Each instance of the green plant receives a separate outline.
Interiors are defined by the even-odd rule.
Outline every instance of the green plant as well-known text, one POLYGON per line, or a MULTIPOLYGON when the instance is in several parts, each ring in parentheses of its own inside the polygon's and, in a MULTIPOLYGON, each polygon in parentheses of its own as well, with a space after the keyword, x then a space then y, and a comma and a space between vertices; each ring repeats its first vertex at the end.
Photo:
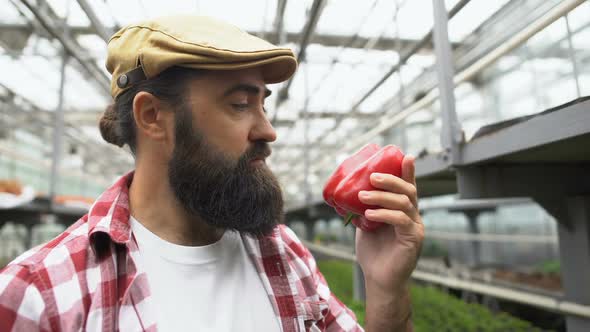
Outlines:
POLYGON ((364 324, 365 312, 365 303, 353 300, 353 291, 352 284, 353 280, 352 265, 341 261, 333 260, 326 260, 324 261, 319 261, 318 266, 324 275, 329 285, 331 291, 345 304, 355 313, 358 321, 362 324, 364 324))
POLYGON ((0 269, 4 268, 10 261, 9 260, 4 258, 0 258, 0 269))
POLYGON ((337 294, 338 298, 345 303, 349 303, 353 298, 352 281, 353 283, 352 265, 335 260, 327 260, 323 261, 319 261, 318 266, 327 280, 332 293, 337 294))
POLYGON ((541 263, 537 265, 536 270, 539 272, 546 274, 559 274, 561 273, 560 262, 557 260, 550 260, 541 263))
MULTIPOLYGON (((454 332, 459 331, 464 332, 475 331, 479 332, 522 331, 541 331, 530 323, 504 313, 495 314, 482 305, 466 303, 433 287, 428 286, 412 285, 411 291, 414 331, 419 332, 444 331, 454 332)), ((332 292, 355 313, 360 324, 364 325, 365 313, 365 306, 363 302, 354 301, 352 297, 352 264, 346 262, 330 260, 331 261, 319 261, 318 265, 329 285, 332 292)))
POLYGON ((414 285, 411 289, 412 305, 413 307, 415 331, 431 331, 435 330, 464 331, 541 331, 533 327, 531 323, 513 317, 505 313, 495 314, 482 305, 466 303, 433 287, 427 286, 420 286, 414 285))

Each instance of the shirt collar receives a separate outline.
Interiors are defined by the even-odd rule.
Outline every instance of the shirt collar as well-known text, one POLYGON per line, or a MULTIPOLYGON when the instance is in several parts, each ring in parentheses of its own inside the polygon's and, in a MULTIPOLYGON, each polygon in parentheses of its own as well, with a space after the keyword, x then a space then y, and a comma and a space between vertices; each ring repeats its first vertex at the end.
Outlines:
POLYGON ((129 205, 129 187, 132 181, 134 175, 134 171, 132 171, 121 177, 98 198, 89 210, 87 222, 88 222, 88 236, 95 251, 100 251, 105 247, 101 243, 105 237, 119 244, 127 244, 131 238, 131 229, 129 221, 130 214, 129 205))

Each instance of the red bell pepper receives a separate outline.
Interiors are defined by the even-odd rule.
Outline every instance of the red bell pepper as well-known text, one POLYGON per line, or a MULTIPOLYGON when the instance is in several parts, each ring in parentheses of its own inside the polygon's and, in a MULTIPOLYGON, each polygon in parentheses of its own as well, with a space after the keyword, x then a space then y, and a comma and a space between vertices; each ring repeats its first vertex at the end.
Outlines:
POLYGON ((362 163, 367 160, 381 148, 376 144, 371 143, 364 146, 363 148, 353 155, 344 160, 330 177, 323 190, 323 197, 327 204, 335 208, 340 215, 344 216, 348 213, 336 205, 334 201, 334 192, 339 183, 358 166, 362 163))
POLYGON ((373 173, 386 173, 401 177, 401 166, 404 155, 398 148, 392 145, 389 145, 382 148, 340 180, 337 186, 333 191, 333 205, 347 212, 347 221, 352 220, 354 225, 366 231, 372 231, 385 224, 369 221, 364 216, 365 210, 379 208, 376 206, 371 206, 361 203, 357 196, 359 192, 365 190, 367 191, 376 190, 370 183, 370 175, 373 173))

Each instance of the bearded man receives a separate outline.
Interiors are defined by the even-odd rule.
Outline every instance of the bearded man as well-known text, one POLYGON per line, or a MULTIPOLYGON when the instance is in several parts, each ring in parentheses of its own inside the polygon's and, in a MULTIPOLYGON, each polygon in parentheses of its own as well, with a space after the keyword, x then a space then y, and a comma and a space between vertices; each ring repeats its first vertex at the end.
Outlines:
MULTIPOLYGON (((162 18, 127 26, 115 34, 108 43, 107 68, 112 75, 111 93, 114 101, 99 122, 103 139, 120 147, 128 145, 135 158, 135 170, 122 177, 97 199, 87 214, 57 238, 20 256, 0 272, 0 331, 182 331, 362 331, 353 314, 330 291, 313 258, 291 230, 283 225, 283 202, 279 183, 265 163, 276 134, 266 115, 264 100, 270 93, 265 84, 283 82, 293 75, 297 65, 292 50, 278 47, 223 22, 204 17, 180 16, 162 18)), ((418 213, 413 158, 404 159, 402 179, 386 174, 372 174, 371 181, 377 190, 359 193, 363 202, 380 208, 366 211, 368 220, 389 224, 372 233, 357 230, 356 253, 366 279, 367 302, 366 317, 368 331, 411 331, 408 281, 417 259, 423 237, 423 226, 418 213)))

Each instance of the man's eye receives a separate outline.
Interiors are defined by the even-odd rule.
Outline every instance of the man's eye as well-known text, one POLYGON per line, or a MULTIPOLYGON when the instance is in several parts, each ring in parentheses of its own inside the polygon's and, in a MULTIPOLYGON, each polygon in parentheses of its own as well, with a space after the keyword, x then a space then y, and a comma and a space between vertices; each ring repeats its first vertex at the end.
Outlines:
POLYGON ((243 111, 249 108, 250 105, 248 104, 232 104, 232 107, 237 110, 239 111, 243 111))
MULTIPOLYGON (((232 107, 238 111, 244 111, 248 109, 252 105, 248 104, 232 104, 232 107)), ((267 111, 266 107, 262 106, 262 110, 266 115, 267 111)))

